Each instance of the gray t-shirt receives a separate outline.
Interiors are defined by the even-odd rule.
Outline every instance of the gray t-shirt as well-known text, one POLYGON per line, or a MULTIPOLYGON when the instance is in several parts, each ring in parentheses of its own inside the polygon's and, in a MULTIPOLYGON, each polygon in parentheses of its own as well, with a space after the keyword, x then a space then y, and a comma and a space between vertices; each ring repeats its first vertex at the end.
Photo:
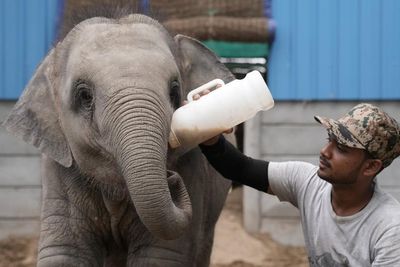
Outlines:
POLYGON ((374 195, 366 207, 356 214, 344 217, 336 215, 331 206, 331 184, 318 177, 317 173, 318 167, 308 163, 300 162, 270 162, 268 169, 269 182, 272 190, 281 201, 288 201, 299 209, 307 249, 309 257, 310 266, 349 266, 353 267, 378 266, 400 266, 400 206, 399 202, 379 188, 376 183, 374 195))

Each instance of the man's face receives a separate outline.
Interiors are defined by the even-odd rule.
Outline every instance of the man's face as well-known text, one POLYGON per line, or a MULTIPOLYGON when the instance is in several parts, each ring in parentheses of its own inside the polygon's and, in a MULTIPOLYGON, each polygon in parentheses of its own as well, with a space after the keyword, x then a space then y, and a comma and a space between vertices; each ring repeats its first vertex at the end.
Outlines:
POLYGON ((320 150, 320 158, 318 174, 320 178, 332 184, 355 184, 362 173, 365 162, 368 159, 367 154, 364 150, 356 148, 351 148, 338 143, 334 137, 330 135, 328 138, 328 143, 320 150))

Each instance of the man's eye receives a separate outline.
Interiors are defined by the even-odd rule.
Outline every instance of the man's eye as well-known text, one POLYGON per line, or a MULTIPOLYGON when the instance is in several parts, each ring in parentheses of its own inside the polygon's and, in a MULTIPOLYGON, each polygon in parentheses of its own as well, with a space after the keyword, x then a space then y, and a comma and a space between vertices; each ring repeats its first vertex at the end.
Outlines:
POLYGON ((337 147, 340 152, 346 152, 347 150, 345 146, 340 144, 337 144, 337 147))

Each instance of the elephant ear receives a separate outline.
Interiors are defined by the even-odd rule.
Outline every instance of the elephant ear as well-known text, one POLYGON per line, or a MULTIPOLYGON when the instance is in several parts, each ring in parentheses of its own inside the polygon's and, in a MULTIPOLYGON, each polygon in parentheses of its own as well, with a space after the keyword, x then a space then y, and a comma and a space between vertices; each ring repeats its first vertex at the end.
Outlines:
MULTIPOLYGON (((223 63, 221 63, 217 56, 205 46, 197 40, 190 37, 178 34, 174 38, 179 48, 182 59, 183 76, 184 88, 184 97, 192 90, 216 78, 221 79, 226 83, 227 83, 235 79, 235 77, 223 63)), ((230 134, 224 134, 227 139, 233 144, 236 145, 236 136, 232 133, 230 134)))
POLYGON ((19 99, 7 118, 4 123, 5 128, 10 132, 15 135, 22 138, 26 142, 35 146, 43 153, 50 157, 65 167, 70 167, 72 164, 72 155, 66 139, 61 127, 58 114, 57 105, 55 98, 53 85, 56 77, 54 69, 55 48, 54 47, 39 66, 19 99))
POLYGON ((185 91, 184 94, 185 96, 190 90, 194 89, 207 82, 217 78, 221 79, 226 83, 235 79, 234 75, 229 71, 225 65, 221 63, 215 54, 205 46, 198 41, 190 37, 178 34, 174 38, 178 46, 182 58, 183 78, 185 91))

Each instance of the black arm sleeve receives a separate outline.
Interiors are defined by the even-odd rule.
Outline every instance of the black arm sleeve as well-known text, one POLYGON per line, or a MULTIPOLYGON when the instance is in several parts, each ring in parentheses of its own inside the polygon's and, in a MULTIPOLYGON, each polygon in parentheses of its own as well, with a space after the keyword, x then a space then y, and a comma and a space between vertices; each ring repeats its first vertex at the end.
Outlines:
POLYGON ((226 178, 246 185, 261 191, 267 192, 269 186, 268 177, 268 161, 258 160, 248 157, 243 154, 230 143, 225 140, 225 139, 221 134, 221 136, 216 144, 210 146, 198 145, 209 162, 220 174, 226 178))

